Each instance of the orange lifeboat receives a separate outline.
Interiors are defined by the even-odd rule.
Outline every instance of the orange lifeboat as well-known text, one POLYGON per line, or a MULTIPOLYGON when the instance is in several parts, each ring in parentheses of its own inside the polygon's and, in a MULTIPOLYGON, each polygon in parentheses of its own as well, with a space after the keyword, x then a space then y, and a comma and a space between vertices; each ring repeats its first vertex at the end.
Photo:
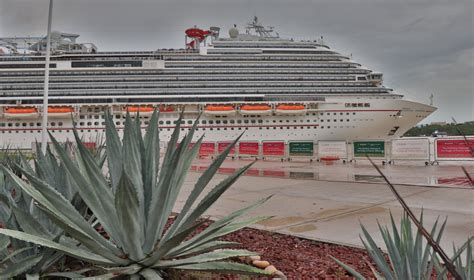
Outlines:
POLYGON ((65 118, 70 117, 73 112, 74 114, 74 108, 70 106, 49 106, 48 109, 48 116, 54 118, 65 118))
POLYGON ((174 106, 166 105, 160 105, 159 110, 160 113, 170 113, 175 111, 175 110, 174 106))
POLYGON ((204 113, 208 115, 234 115, 236 111, 233 105, 207 105, 204 110, 204 113))
POLYGON ((276 107, 276 114, 279 115, 297 115, 306 114, 306 110, 307 111, 304 105, 300 104, 281 104, 276 107))
POLYGON ((32 119, 37 118, 39 117, 39 113, 37 108, 33 107, 8 107, 4 109, 4 116, 8 119, 32 119))
POLYGON ((147 116, 152 115, 155 109, 153 106, 149 105, 129 105, 131 106, 126 106, 123 111, 124 114, 129 113, 132 115, 139 114, 142 116, 147 116))
POLYGON ((250 104, 248 105, 244 105, 240 107, 240 113, 243 115, 270 115, 272 112, 272 107, 266 104, 250 104))

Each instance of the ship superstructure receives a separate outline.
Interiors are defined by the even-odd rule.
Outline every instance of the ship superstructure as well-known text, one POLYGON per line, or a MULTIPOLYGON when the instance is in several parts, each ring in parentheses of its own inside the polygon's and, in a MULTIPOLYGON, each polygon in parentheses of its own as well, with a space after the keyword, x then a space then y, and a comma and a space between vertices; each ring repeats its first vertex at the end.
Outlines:
MULTIPOLYGON (((311 141, 330 140, 381 139, 398 137, 434 111, 434 107, 402 99, 402 96, 383 86, 382 74, 373 71, 331 49, 322 39, 303 41, 281 38, 271 28, 265 27, 255 18, 242 33, 235 26, 229 30, 229 37, 225 38, 220 34, 220 28, 214 27, 205 30, 194 27, 185 31, 185 49, 159 49, 154 51, 100 52, 94 44, 76 43, 78 35, 54 32, 52 38, 49 95, 49 129, 61 142, 71 138, 71 130, 74 124, 85 139, 93 139, 104 130, 103 112, 107 110, 112 113, 116 126, 121 130, 127 113, 139 114, 144 126, 154 109, 161 110, 160 127, 163 142, 169 137, 180 111, 184 110, 183 130, 187 130, 201 113, 196 138, 204 134, 214 141, 229 141, 246 131, 242 139, 259 141, 272 140, 306 140, 311 141)), ((28 149, 40 137, 43 93, 45 38, 0 38, 0 144, 28 149)))

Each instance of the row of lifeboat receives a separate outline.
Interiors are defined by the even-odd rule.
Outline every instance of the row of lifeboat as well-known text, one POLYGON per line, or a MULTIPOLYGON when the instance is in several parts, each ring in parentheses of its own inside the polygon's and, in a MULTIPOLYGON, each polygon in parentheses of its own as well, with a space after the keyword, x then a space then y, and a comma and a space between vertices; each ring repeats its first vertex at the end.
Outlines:
MULTIPOLYGON (((34 119, 39 117, 40 113, 36 107, 8 107, 4 109, 4 116, 8 119, 34 119)), ((61 118, 70 117, 73 112, 74 114, 74 108, 70 106, 48 106, 48 116, 52 118, 61 118)))
MULTIPOLYGON (((270 115, 274 112, 278 115, 298 115, 307 113, 304 105, 300 104, 283 104, 277 105, 274 110, 269 104, 247 104, 240 106, 238 111, 242 115, 270 115)), ((36 107, 30 107, 23 106, 19 107, 8 107, 4 109, 4 117, 12 119, 33 119, 39 117, 40 113, 36 107)), ((232 105, 207 105, 204 109, 204 113, 208 115, 219 115, 217 116, 233 115, 237 113, 237 108, 232 105)), ((48 106, 48 116, 52 118, 66 118, 71 116, 75 111, 72 106, 48 106)), ((136 114, 138 113, 143 116, 147 116, 152 114, 156 108, 151 105, 136 105, 134 106, 125 106, 122 111, 124 113, 136 114)), ((163 105, 157 108, 161 113, 174 112, 175 108, 172 106, 165 106, 163 105)))
MULTIPOLYGON (((306 114, 307 109, 304 105, 300 104, 281 104, 276 106, 274 111, 270 105, 264 104, 250 104, 246 105, 241 105, 239 112, 242 115, 270 115, 274 112, 278 115, 297 115, 306 114)), ((236 107, 229 105, 209 105, 204 108, 204 113, 210 115, 234 115, 237 111, 236 107)))

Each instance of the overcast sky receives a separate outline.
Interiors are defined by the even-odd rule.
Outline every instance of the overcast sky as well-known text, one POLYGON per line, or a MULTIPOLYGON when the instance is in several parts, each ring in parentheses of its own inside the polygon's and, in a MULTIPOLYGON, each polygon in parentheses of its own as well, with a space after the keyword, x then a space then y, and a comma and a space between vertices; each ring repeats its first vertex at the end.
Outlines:
MULTIPOLYGON (((408 99, 428 103, 430 94, 434 93, 434 105, 440 109, 424 122, 439 121, 449 121, 453 116, 458 122, 474 120, 474 6, 472 0, 321 0, 317 1, 303 0, 208 0, 204 1, 180 0, 163 1, 153 0, 55 0, 53 15, 53 30, 80 34, 79 42, 93 42, 102 50, 151 50, 159 48, 184 48, 184 30, 194 25, 201 27, 220 26, 225 34, 234 23, 241 27, 256 14, 265 25, 273 25, 282 37, 301 39, 313 39, 323 35, 326 42, 334 49, 344 54, 352 54, 355 60, 373 70, 383 72, 386 86, 393 88, 408 99)), ((0 0, 0 37, 10 36, 41 35, 46 34, 48 0, 0 0)))

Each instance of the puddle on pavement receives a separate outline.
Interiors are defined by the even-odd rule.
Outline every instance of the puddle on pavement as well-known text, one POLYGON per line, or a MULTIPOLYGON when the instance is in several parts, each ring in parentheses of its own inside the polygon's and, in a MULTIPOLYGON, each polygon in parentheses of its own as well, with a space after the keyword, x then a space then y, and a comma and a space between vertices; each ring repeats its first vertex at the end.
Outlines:
MULTIPOLYGON (((286 168, 250 168, 244 175, 249 176, 296 179, 303 180, 314 180, 337 181, 357 182, 378 183, 384 183, 384 179, 379 175, 362 174, 340 173, 329 170, 325 171, 320 170, 317 172, 313 171, 290 171, 286 168)), ((409 176, 396 177, 388 175, 388 177, 392 183, 397 184, 431 185, 434 186, 459 187, 469 187, 470 185, 469 179, 464 176, 455 176, 451 177, 441 176, 426 176, 426 177, 407 174, 409 176)), ((222 167, 218 169, 218 174, 232 174, 239 169, 236 167, 222 167)), ((207 169, 208 165, 192 165, 191 170, 202 172, 207 169)))
POLYGON ((304 232, 313 231, 317 229, 317 227, 313 224, 309 224, 305 225, 297 226, 293 227, 290 227, 288 230, 294 233, 300 233, 304 232))
POLYGON ((304 221, 306 218, 295 216, 288 216, 290 217, 277 218, 273 218, 257 223, 257 224, 269 227, 276 227, 288 225, 304 221))

